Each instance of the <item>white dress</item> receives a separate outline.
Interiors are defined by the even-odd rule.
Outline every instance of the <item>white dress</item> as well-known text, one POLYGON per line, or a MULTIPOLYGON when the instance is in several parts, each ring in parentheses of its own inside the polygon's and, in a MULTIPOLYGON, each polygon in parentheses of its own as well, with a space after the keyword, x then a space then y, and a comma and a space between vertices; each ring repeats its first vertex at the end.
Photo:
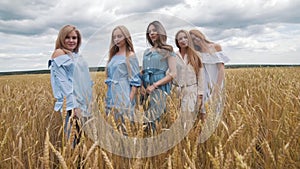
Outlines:
POLYGON ((224 89, 225 85, 225 78, 221 83, 218 90, 213 89, 217 86, 219 71, 218 64, 221 63, 226 64, 230 59, 225 55, 224 55, 222 51, 216 51, 212 45, 210 48, 209 52, 205 53, 201 52, 200 54, 201 56, 204 69, 204 91, 203 100, 204 104, 203 109, 203 113, 207 113, 207 116, 204 125, 203 123, 203 128, 199 136, 199 142, 202 143, 206 141, 211 135, 215 130, 221 118, 222 113, 225 102, 225 93, 224 89))
POLYGON ((183 58, 180 53, 181 52, 176 52, 176 68, 177 72, 175 77, 172 82, 173 83, 174 91, 176 92, 176 96, 180 99, 180 107, 182 112, 195 112, 199 110, 197 100, 198 102, 197 96, 199 95, 203 95, 203 69, 201 68, 197 78, 192 66, 188 63, 187 56, 186 54, 183 60, 183 58))
MULTIPOLYGON (((205 53, 201 52, 200 54, 201 56, 204 69, 204 95, 203 97, 204 103, 210 98, 212 93, 213 89, 217 83, 219 72, 218 63, 222 63, 224 64, 228 62, 229 60, 229 58, 225 55, 224 55, 222 51, 213 51, 210 53, 205 53)), ((220 86, 220 91, 223 91, 224 87, 224 78, 220 86)))

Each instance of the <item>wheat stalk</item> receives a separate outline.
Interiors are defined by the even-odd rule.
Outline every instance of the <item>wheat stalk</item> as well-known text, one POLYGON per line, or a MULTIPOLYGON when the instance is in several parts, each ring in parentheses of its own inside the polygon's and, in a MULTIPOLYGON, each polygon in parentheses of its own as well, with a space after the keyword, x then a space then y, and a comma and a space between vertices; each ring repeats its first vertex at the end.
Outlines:
POLYGON ((107 155, 105 152, 106 151, 100 150, 106 164, 109 169, 114 169, 112 164, 107 155))
POLYGON ((100 167, 97 165, 99 165, 98 161, 99 153, 99 148, 97 147, 95 151, 94 161, 93 166, 93 167, 91 168, 96 169, 100 167))
POLYGON ((135 161, 134 165, 133 165, 132 169, 140 169, 141 168, 143 164, 141 159, 139 158, 138 157, 135 161))
POLYGON ((73 110, 72 109, 72 114, 69 120, 69 123, 71 126, 70 125, 71 129, 69 139, 69 145, 71 145, 71 147, 74 147, 76 143, 76 138, 75 140, 76 136, 78 139, 78 132, 76 128, 76 123, 77 119, 75 118, 73 110))
POLYGON ((184 156, 186 159, 189 165, 192 169, 196 169, 195 165, 189 157, 184 148, 183 151, 184 156))
POLYGON ((93 152, 98 146, 99 144, 98 140, 95 142, 94 143, 88 151, 84 161, 82 162, 83 164, 84 165, 89 158, 93 152))
POLYGON ((22 159, 22 137, 19 137, 19 142, 18 146, 19 158, 22 159))
POLYGON ((176 145, 172 154, 173 168, 177 168, 181 166, 179 164, 179 160, 178 155, 179 157, 178 152, 179 154, 178 147, 179 145, 176 145))
POLYGON ((257 139, 257 137, 256 137, 252 139, 250 144, 247 148, 244 154, 243 155, 244 159, 248 159, 252 151, 252 150, 256 143, 257 139))
POLYGON ((267 152, 271 158, 274 165, 276 166, 276 161, 273 153, 271 149, 269 144, 268 143, 266 139, 264 142, 264 144, 266 148, 267 152))
POLYGON ((128 118, 124 118, 125 122, 125 126, 126 132, 127 133, 129 137, 133 136, 132 128, 131 127, 130 120, 128 118))
POLYGON ((64 158, 59 151, 57 151, 51 143, 49 140, 48 143, 47 143, 57 157, 63 169, 68 169, 67 165, 64 158))
POLYGON ((287 150, 290 144, 294 139, 296 135, 297 131, 298 130, 300 126, 300 122, 298 122, 298 123, 294 129, 291 136, 289 138, 288 142, 285 144, 284 149, 287 150))
POLYGON ((236 156, 235 160, 236 158, 236 166, 238 166, 242 168, 250 169, 250 168, 244 161, 244 157, 241 155, 235 150, 234 151, 234 155, 236 156))
POLYGON ((214 157, 213 156, 210 152, 207 152, 208 155, 211 162, 212 162, 213 168, 218 169, 220 169, 220 162, 216 160, 218 159, 214 157))
POLYGON ((168 157, 168 169, 172 169, 172 156, 170 154, 168 157))
POLYGON ((221 163, 220 166, 223 166, 224 158, 224 154, 222 145, 220 140, 218 145, 219 147, 219 149, 218 149, 220 157, 219 158, 221 163))
POLYGON ((226 169, 230 169, 230 165, 232 161, 232 158, 231 153, 228 153, 226 156, 226 161, 225 159, 224 166, 221 168, 226 169))
POLYGON ((8 135, 10 128, 7 128, 4 136, 1 142, 0 150, 2 150, 2 148, 3 148, 7 141, 8 135))
POLYGON ((232 133, 226 141, 224 145, 224 148, 228 143, 232 142, 232 141, 236 136, 240 134, 243 129, 245 125, 243 123, 241 126, 232 133))
POLYGON ((45 169, 50 169, 50 165, 49 160, 50 162, 49 158, 50 160, 49 153, 50 155, 49 148, 49 141, 50 143, 49 138, 49 133, 50 132, 46 131, 46 136, 44 144, 44 153, 43 151, 44 155, 43 160, 45 169))

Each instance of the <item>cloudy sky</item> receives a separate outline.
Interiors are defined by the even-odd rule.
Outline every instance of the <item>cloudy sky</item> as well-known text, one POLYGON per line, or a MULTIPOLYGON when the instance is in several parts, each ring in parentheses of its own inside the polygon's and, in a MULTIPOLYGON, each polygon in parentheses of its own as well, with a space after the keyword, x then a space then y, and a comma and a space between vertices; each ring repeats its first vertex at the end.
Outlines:
POLYGON ((130 30, 139 60, 144 49, 149 46, 146 42, 145 35, 147 25, 154 20, 160 20, 167 30, 168 42, 174 46, 174 34, 180 29, 187 29, 196 28, 204 32, 209 39, 222 45, 225 54, 229 56, 231 60, 228 64, 300 64, 300 0, 294 0, 170 0, 125 0, 99 0, 85 1, 63 0, 1 0, 0 5, 0 72, 28 70, 42 70, 47 69, 47 62, 53 51, 55 42, 59 29, 66 24, 76 25, 83 35, 83 43, 80 51, 90 66, 103 66, 106 62, 106 57, 109 45, 111 30, 118 25, 124 25, 130 30))

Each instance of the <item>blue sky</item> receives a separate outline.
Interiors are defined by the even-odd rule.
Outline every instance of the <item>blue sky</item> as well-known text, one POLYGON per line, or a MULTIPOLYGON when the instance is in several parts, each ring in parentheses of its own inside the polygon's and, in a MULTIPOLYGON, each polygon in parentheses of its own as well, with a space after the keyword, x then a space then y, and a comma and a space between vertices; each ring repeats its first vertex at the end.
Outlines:
POLYGON ((90 66, 100 66, 106 63, 106 58, 109 45, 111 31, 113 27, 122 24, 126 26, 131 33, 137 54, 140 60, 143 50, 148 46, 145 39, 145 33, 148 23, 154 20, 162 21, 167 30, 168 42, 174 46, 174 34, 180 29, 187 29, 196 28, 205 33, 210 40, 221 44, 225 53, 232 60, 227 64, 300 64, 300 0, 225 0, 221 1, 215 0, 142 0, 138 1, 132 0, 121 1, 111 0, 76 1, 71 0, 1 0, 0 5, 0 72, 10 71, 33 70, 47 69, 47 62, 51 55, 59 29, 66 24, 75 24, 83 36, 83 43, 81 49, 82 54, 90 66))

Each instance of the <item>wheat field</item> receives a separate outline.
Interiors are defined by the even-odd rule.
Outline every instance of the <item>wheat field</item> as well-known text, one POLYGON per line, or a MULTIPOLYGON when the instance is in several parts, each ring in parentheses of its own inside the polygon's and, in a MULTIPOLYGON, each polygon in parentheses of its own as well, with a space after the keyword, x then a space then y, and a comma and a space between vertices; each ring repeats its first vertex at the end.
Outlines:
MULTIPOLYGON (((98 146, 99 145, 84 134, 81 138, 80 143, 73 149, 71 143, 65 138, 63 130, 63 116, 53 111, 54 99, 52 93, 49 74, 31 75, 20 75, 0 76, 0 106, 1 110, 0 117, 0 168, 63 168, 138 169, 142 168, 149 169, 164 168, 173 169, 189 168, 193 169, 200 168, 214 168, 219 169, 246 168, 279 169, 283 168, 296 169, 300 167, 300 67, 277 67, 273 68, 248 68, 226 69, 226 101, 222 118, 215 131, 204 143, 198 143, 196 139, 201 130, 201 122, 197 123, 185 138, 175 146, 167 151, 153 157, 137 158, 127 158, 113 154, 98 146)), ((104 75, 100 72, 91 74, 95 83, 94 90, 96 94, 95 101, 99 106, 100 111, 103 111, 104 104, 103 99, 105 95, 104 75)), ((165 114, 163 118, 164 124, 158 124, 157 128, 169 127, 178 115, 176 105, 172 105, 169 112, 165 114)), ((125 121, 129 136, 145 137, 148 133, 144 133, 140 126, 131 126, 125 121)), ((108 119, 114 127, 118 124, 112 119, 108 119)), ((105 137, 100 135, 97 137, 105 137)))

